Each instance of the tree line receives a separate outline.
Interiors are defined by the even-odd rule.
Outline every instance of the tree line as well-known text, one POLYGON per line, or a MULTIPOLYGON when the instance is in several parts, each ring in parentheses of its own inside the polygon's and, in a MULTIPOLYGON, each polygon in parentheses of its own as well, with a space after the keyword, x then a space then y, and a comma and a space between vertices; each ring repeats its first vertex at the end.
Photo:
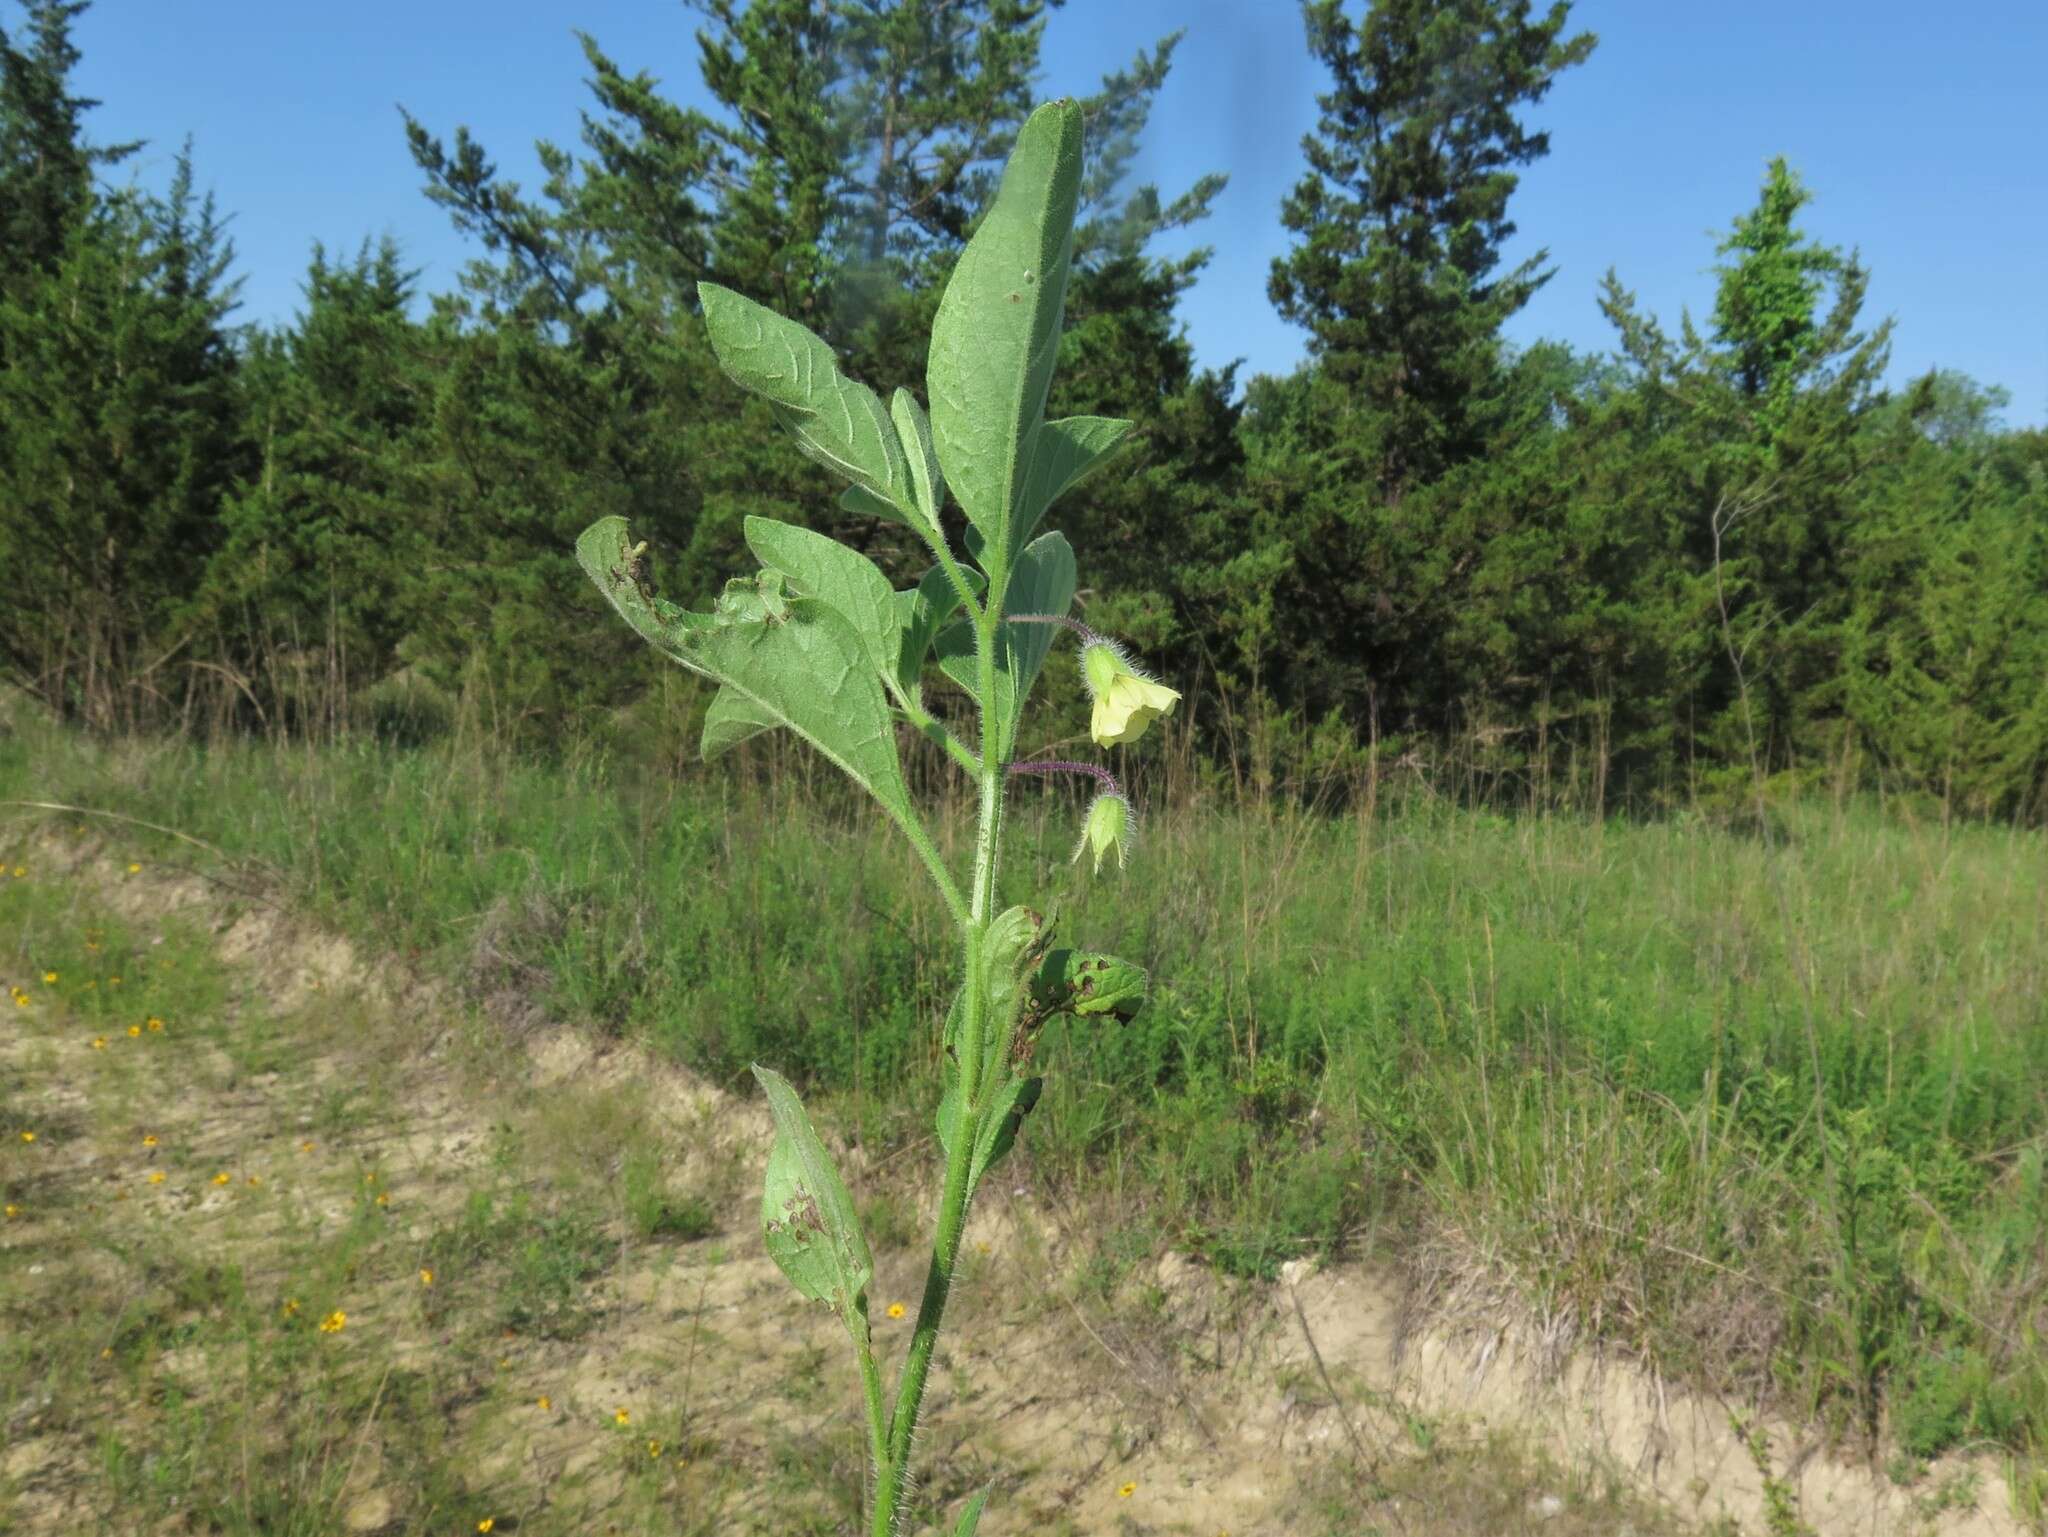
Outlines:
MULTIPOLYGON (((1197 368, 1175 309, 1208 255, 1162 256, 1159 236, 1202 224, 1224 176, 1164 189, 1135 179, 1137 149, 1181 36, 1142 50, 1085 99, 1090 158, 1053 413, 1132 417, 1132 447, 1063 505, 1065 527, 1101 580, 1085 611, 1191 692, 1195 750, 1292 783, 1364 767, 1456 761, 1500 794, 1570 787, 1603 804, 1744 793, 1768 782, 1909 793, 1963 814, 2041 818, 2048 796, 2048 432, 2002 428, 2003 392, 1946 371, 1886 388, 1888 325, 1863 316, 1867 270, 1801 227, 1809 191, 1781 158, 1718 243, 1712 313, 1660 320, 1610 271, 1600 294, 1613 349, 1509 345, 1503 328, 1552 274, 1543 256, 1504 265, 1518 172, 1549 151, 1527 112, 1595 50, 1561 2, 1538 14, 1526 0, 1308 0, 1304 37, 1326 83, 1268 298, 1310 337, 1306 362, 1284 378, 1197 368)), ((577 146, 538 145, 542 182, 518 186, 471 135, 408 113, 402 130, 427 194, 472 241, 476 257, 449 290, 428 295, 391 242, 313 254, 293 322, 238 325, 233 247, 186 150, 162 193, 119 183, 132 144, 95 143, 73 81, 80 0, 32 0, 0 36, 0 656, 15 685, 88 729, 428 733, 462 700, 508 740, 542 746, 690 702, 652 693, 654 663, 598 613, 570 555, 574 533, 605 513, 630 518, 673 596, 699 600, 747 563, 738 528, 748 512, 812 524, 858 545, 907 583, 920 559, 894 527, 845 504, 715 366, 697 313, 697 282, 716 281, 806 323, 867 383, 916 387, 937 296, 1033 98, 1044 32, 1062 0, 698 0, 697 62, 716 113, 685 107, 584 35, 591 94, 577 146)))

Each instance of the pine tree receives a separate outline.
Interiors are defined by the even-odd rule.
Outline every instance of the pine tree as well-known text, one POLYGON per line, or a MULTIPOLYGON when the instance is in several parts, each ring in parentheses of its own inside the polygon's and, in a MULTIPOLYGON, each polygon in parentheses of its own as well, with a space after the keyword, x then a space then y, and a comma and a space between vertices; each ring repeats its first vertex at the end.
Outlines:
POLYGON ((141 147, 139 142, 96 147, 85 138, 82 119, 99 102, 70 93, 70 76, 81 55, 71 40, 71 26, 89 7, 89 0, 36 0, 27 6, 27 46, 20 46, 0 27, 0 292, 54 269, 74 225, 88 214, 93 200, 92 178, 95 167, 117 163, 141 147))
POLYGON ((292 328, 255 336, 247 349, 242 380, 243 412, 254 455, 248 475, 222 510, 223 545, 210 567, 206 594, 231 663, 247 681, 258 726, 324 735, 342 726, 352 696, 392 672, 408 625, 413 569, 421 560, 417 520, 430 402, 418 325, 409 316, 416 280, 389 239, 338 263, 317 247, 304 284, 305 307, 292 328))
MULTIPOLYGON (((495 593, 490 623, 507 624, 509 572, 534 561, 532 592, 554 591, 550 562, 575 591, 564 528, 620 511, 677 558, 665 586, 700 595, 746 560, 739 527, 750 512, 829 529, 912 581, 927 557, 900 528, 839 509, 830 481, 772 430, 762 402, 732 387, 715 365, 696 320, 696 283, 710 278, 804 321, 837 349, 848 372, 882 389, 920 385, 928 315, 1030 103, 1047 0, 884 0, 831 8, 784 0, 702 0, 698 54, 719 113, 684 109, 585 37, 596 102, 584 120, 581 154, 541 145, 545 183, 531 196, 499 175, 482 148, 460 130, 447 148, 415 120, 407 131, 431 193, 488 251, 442 308, 432 333, 456 360, 442 382, 442 447, 471 473, 435 477, 448 546, 474 549, 473 594, 495 593), (521 488, 479 507, 479 465, 521 488), (496 531, 489 545, 452 536, 472 519, 496 531)), ((1099 360, 1074 376, 1100 382, 1090 400, 1150 420, 1196 385, 1171 307, 1204 258, 1156 262, 1146 242, 1203 216, 1222 179, 1205 178, 1176 197, 1126 183, 1146 113, 1172 62, 1171 38, 1109 77, 1089 102, 1091 161, 1071 315, 1099 360)), ((526 635, 521 657, 564 656, 592 669, 591 698, 645 676, 641 653, 623 653, 610 630, 582 627, 551 648, 526 635)), ((432 653, 485 636, 481 602, 445 572, 432 653)), ((1185 408, 1228 427, 1225 400, 1185 408)))
POLYGON ((1563 36, 1569 7, 1561 0, 1535 21, 1528 0, 1376 0, 1355 23, 1340 0, 1308 0, 1303 9, 1311 52, 1332 72, 1317 131, 1303 142, 1311 168, 1283 205, 1283 221, 1300 242, 1274 265, 1270 294, 1283 316, 1309 329, 1309 350, 1340 417, 1335 432, 1356 439, 1363 468, 1389 500, 1481 450, 1499 372, 1501 327, 1549 277, 1541 250, 1506 273, 1499 271, 1501 245, 1516 232, 1507 210, 1521 167, 1548 153, 1548 135, 1526 129, 1517 112, 1542 100, 1558 74, 1591 54, 1592 35, 1563 36))
POLYGON ((167 204, 132 195, 104 199, 73 225, 50 273, 0 304, 0 562, 34 602, 0 610, 0 656, 17 682, 65 714, 99 730, 128 729, 182 715, 199 679, 192 668, 208 636, 193 600, 215 541, 220 496, 237 469, 232 354, 223 329, 233 292, 220 281, 228 255, 211 214, 192 211, 188 164, 182 161, 175 190, 167 204))

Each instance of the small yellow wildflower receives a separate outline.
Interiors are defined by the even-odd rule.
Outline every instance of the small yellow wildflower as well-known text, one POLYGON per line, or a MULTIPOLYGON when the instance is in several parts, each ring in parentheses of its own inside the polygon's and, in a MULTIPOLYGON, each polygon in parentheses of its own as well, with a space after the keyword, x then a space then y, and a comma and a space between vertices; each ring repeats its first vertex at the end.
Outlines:
POLYGON ((288 1299, 284 1302, 282 1310, 286 1316, 295 1316, 300 1310, 300 1304, 297 1299, 288 1299))
POLYGON ((662 1451, 662 1446, 659 1441, 651 1439, 647 1442, 648 1453, 651 1458, 658 1458, 662 1451))
POLYGON ((1134 1482, 1126 1482, 1118 1488, 1117 1493, 1118 1498, 1130 1498, 1135 1492, 1138 1485, 1134 1482))
POLYGON ((261 1177, 253 1174, 247 1177, 246 1182, 250 1187, 259 1187, 261 1184, 261 1177))
POLYGON ((226 1171, 219 1171, 213 1178, 212 1182, 217 1186, 225 1186, 231 1183, 232 1175, 226 1171))
POLYGON ((43 974, 43 980, 46 985, 55 985, 59 979, 59 973, 53 970, 46 970, 43 974))
POLYGON ((899 1302, 890 1304, 886 1310, 887 1316, 891 1319, 899 1319, 905 1316, 906 1310, 905 1305, 899 1302))
POLYGON ((152 1032, 161 1032, 165 1029, 164 1022, 160 1017, 150 1016, 146 1022, 148 1030, 152 1032))
POLYGON ((1122 745, 1138 740, 1152 720, 1171 714, 1181 694, 1144 676, 1112 645, 1098 640, 1083 646, 1082 671, 1093 702, 1090 733, 1098 746, 1122 745))
POLYGON ((139 863, 131 862, 127 867, 129 875, 140 873, 142 867, 139 863))
POLYGON ((148 1184, 157 1185, 165 1182, 167 1175, 162 1171, 152 1171, 147 1177, 148 1184))
POLYGON ((103 1347, 101 1354, 101 1359, 111 1359, 114 1353, 111 1347, 103 1347))
POLYGON ((145 1134, 142 1140, 142 1145, 146 1148, 155 1148, 159 1143, 159 1139, 156 1134, 145 1134))
POLYGON ((310 1140, 301 1142, 299 1150, 303 1153, 311 1153, 315 1148, 315 1143, 310 1140))
POLYGON ((91 1045, 93 1050, 102 1050, 106 1049, 108 1043, 106 1037, 102 1036, 97 1036, 92 1039, 91 1045))
POLYGON ((142 1027, 137 1025, 130 1025, 127 1029, 127 1034, 132 1038, 136 1038, 140 1036, 142 1032, 142 1027))
POLYGON ((623 1427, 630 1423, 630 1414, 627 1408, 621 1407, 615 1411, 614 1420, 615 1425, 623 1427))
POLYGON ((36 1139, 37 1134, 31 1130, 23 1130, 20 1134, 21 1141, 25 1143, 33 1143, 36 1139))
POLYGON ((476 1529, 479 1533, 490 1533, 494 1527, 494 1517, 484 1517, 477 1522, 476 1529))
POLYGON ((419 1272, 420 1283, 424 1286, 430 1287, 434 1281, 434 1271, 430 1268, 422 1268, 419 1272))
POLYGON ((376 1198, 376 1204, 381 1207, 385 1207, 389 1205, 390 1197, 388 1192, 380 1192, 376 1198))
POLYGON ((346 1315, 343 1311, 337 1310, 324 1317, 319 1326, 321 1332, 333 1334, 341 1332, 346 1327, 346 1315))
POLYGON ((543 1411, 550 1411, 552 1407, 551 1397, 547 1395, 540 1395, 537 1400, 537 1407, 543 1411))
POLYGON ((4 1214, 7 1219, 18 1218, 21 1214, 21 1208, 13 1203, 7 1203, 4 1208, 4 1214))
POLYGON ((26 867, 18 865, 13 868, 12 874, 14 878, 18 879, 25 878, 28 873, 26 867))

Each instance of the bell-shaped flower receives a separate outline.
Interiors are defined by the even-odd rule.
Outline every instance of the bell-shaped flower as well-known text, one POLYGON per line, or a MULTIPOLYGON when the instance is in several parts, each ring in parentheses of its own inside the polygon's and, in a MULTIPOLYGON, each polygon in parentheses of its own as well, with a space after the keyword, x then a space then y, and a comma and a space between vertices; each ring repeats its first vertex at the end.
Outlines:
POLYGON ((1090 731, 1093 739, 1100 746, 1124 745, 1138 739, 1153 720, 1171 713, 1181 694, 1142 675, 1114 645, 1097 639, 1083 646, 1082 670, 1093 701, 1090 731))
POLYGON ((1134 819, 1128 801, 1119 793, 1107 791, 1096 796, 1090 805, 1073 857, 1076 862, 1086 853, 1093 853, 1093 871, 1099 874, 1106 854, 1115 853, 1119 870, 1124 867, 1132 839, 1134 819))

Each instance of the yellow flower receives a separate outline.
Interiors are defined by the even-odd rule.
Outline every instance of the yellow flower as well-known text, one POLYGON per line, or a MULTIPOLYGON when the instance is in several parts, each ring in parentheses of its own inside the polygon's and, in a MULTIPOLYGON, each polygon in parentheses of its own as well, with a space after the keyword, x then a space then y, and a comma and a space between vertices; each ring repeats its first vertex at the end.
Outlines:
POLYGON ((154 1134, 145 1134, 142 1140, 142 1145, 146 1148, 155 1148, 159 1143, 159 1138, 154 1134))
POLYGON ((37 1134, 31 1130, 23 1130, 20 1134, 21 1141, 25 1143, 33 1143, 36 1139, 37 1134))
POLYGON ((97 1036, 91 1041, 92 1049, 99 1050, 104 1050, 107 1046, 107 1039, 103 1036, 97 1036))
POLYGON ((380 1192, 376 1198, 376 1204, 381 1207, 388 1206, 390 1199, 389 1192, 380 1192))
POLYGON ((261 1177, 253 1174, 247 1177, 246 1182, 250 1187, 258 1187, 261 1183, 261 1177))
POLYGON ((647 1444, 648 1453, 651 1458, 657 1458, 661 1455, 662 1447, 659 1441, 650 1439, 647 1444))
POLYGON ((346 1327, 346 1314, 340 1310, 336 1310, 323 1318, 319 1326, 321 1332, 333 1334, 341 1332, 346 1327))
POLYGON ((161 1171, 152 1171, 148 1176, 148 1183, 155 1185, 165 1182, 167 1175, 161 1171))
POLYGON ((231 1175, 225 1171, 221 1171, 214 1176, 212 1182, 217 1186, 225 1186, 231 1183, 231 1175))
POLYGON ((424 1286, 432 1286, 434 1279, 434 1273, 431 1268, 422 1268, 419 1272, 420 1283, 424 1286))
POLYGON ((315 1143, 309 1140, 300 1143, 300 1151, 303 1153, 309 1153, 313 1151, 315 1147, 315 1143))
POLYGON ((18 1218, 21 1214, 21 1208, 13 1203, 7 1203, 4 1208, 4 1214, 7 1219, 18 1218))
POLYGON ((488 1533, 492 1531, 494 1526, 494 1518, 486 1517, 477 1521, 476 1530, 480 1533, 488 1533))
POLYGON ((139 863, 131 862, 127 867, 129 875, 140 873, 142 867, 139 863))
POLYGON ((887 1316, 891 1319, 899 1319, 905 1316, 906 1309, 903 1303, 891 1303, 886 1310, 887 1316))
POLYGON ((43 980, 46 985, 55 985, 59 979, 59 973, 53 970, 48 970, 43 973, 43 980))
POLYGON ((545 1411, 550 1411, 552 1407, 551 1398, 547 1395, 540 1395, 537 1400, 537 1405, 540 1410, 545 1411))
POLYGON ((295 1316, 300 1310, 300 1304, 297 1299, 288 1299, 284 1302, 282 1310, 286 1316, 295 1316))
POLYGON ((24 866, 17 865, 13 869, 12 873, 14 878, 18 879, 25 878, 28 872, 24 866))
POLYGON ((1133 669, 1119 652, 1106 642, 1094 641, 1083 648, 1083 673, 1093 700, 1090 730, 1094 741, 1101 746, 1123 745, 1137 740, 1153 720, 1170 714, 1181 697, 1178 692, 1152 681, 1133 669))
POLYGON ((127 1029, 127 1034, 132 1038, 138 1038, 142 1032, 142 1027, 137 1025, 130 1025, 127 1029))
POLYGON ((615 1411, 614 1420, 615 1425, 623 1427, 630 1423, 630 1413, 625 1407, 620 1407, 615 1411))
POLYGON ((150 1016, 146 1022, 148 1030, 159 1033, 165 1029, 164 1022, 160 1017, 150 1016))
POLYGON ((1135 1493, 1137 1486, 1136 1482, 1126 1482, 1117 1489, 1117 1497, 1127 1499, 1135 1493))

